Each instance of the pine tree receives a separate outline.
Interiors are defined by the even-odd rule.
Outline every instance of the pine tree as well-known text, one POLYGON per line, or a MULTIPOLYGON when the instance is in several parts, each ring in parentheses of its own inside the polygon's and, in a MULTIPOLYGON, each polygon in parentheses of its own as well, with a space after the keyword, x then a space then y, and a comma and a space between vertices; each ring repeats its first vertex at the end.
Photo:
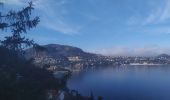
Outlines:
POLYGON ((32 13, 33 9, 34 10, 32 2, 29 2, 29 5, 21 10, 20 11, 16 11, 12 10, 7 13, 4 16, 0 11, 0 30, 7 30, 11 31, 12 35, 10 36, 5 37, 5 40, 1 41, 2 46, 4 46, 4 47, 18 52, 22 52, 24 48, 34 45, 34 41, 27 38, 25 38, 23 34, 26 34, 28 30, 29 30, 37 26, 37 25, 40 21, 39 17, 38 16, 34 17, 31 17, 32 13))

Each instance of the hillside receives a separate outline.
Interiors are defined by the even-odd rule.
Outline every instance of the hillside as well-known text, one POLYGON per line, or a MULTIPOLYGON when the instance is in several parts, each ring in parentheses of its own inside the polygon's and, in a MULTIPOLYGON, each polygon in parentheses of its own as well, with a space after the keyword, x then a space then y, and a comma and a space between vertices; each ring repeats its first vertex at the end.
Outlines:
POLYGON ((161 57, 170 59, 170 55, 166 54, 161 54, 157 56, 157 58, 161 58, 161 57))
POLYGON ((41 57, 49 57, 56 58, 60 57, 65 58, 74 56, 78 56, 84 58, 88 58, 93 56, 97 56, 94 54, 85 52, 81 49, 76 47, 65 45, 53 44, 49 44, 47 45, 42 45, 43 49, 41 50, 36 50, 35 52, 35 49, 31 48, 27 50, 26 51, 26 57, 29 58, 33 58, 38 56, 41 57))

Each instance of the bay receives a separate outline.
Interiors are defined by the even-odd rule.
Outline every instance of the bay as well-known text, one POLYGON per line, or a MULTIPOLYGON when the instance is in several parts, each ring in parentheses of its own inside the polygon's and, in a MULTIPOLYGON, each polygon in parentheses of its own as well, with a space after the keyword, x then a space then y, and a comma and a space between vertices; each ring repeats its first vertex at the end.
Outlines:
POLYGON ((71 77, 68 81, 68 85, 67 83, 68 88, 79 91, 79 93, 83 95, 90 96, 91 91, 96 99, 98 96, 102 96, 105 100, 170 100, 170 65, 162 65, 142 66, 134 66, 128 65, 126 66, 114 66, 106 67, 104 66, 97 69, 91 69, 79 72, 74 72, 71 77))

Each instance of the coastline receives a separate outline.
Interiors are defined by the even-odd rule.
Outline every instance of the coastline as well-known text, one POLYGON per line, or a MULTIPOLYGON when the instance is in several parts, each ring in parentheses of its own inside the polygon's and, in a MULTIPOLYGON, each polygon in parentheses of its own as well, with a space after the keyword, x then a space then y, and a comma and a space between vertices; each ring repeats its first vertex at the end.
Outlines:
POLYGON ((136 63, 131 63, 128 65, 134 65, 132 66, 139 65, 143 66, 143 65, 147 66, 158 65, 165 65, 163 64, 152 64, 142 63, 144 64, 136 63))

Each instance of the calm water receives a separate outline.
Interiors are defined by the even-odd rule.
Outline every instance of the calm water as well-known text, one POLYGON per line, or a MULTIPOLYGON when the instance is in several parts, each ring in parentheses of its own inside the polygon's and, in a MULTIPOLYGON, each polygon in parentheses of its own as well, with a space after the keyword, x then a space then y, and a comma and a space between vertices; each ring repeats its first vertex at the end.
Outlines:
POLYGON ((111 67, 103 69, 101 67, 100 69, 84 71, 80 73, 74 73, 68 82, 68 87, 71 89, 78 90, 81 94, 86 95, 90 95, 91 90, 92 91, 94 96, 101 96, 106 100, 170 100, 170 65, 164 65, 160 66, 156 65, 158 66, 127 66, 111 67))

